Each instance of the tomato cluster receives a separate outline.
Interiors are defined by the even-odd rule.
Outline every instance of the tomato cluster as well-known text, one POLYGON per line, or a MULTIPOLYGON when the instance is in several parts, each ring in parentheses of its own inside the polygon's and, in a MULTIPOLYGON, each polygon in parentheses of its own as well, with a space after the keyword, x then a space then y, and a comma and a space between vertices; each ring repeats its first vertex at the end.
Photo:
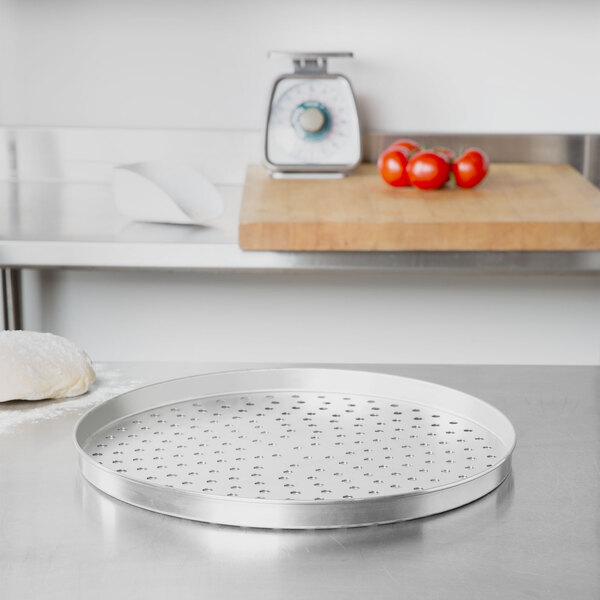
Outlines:
POLYGON ((382 178, 390 185, 397 187, 412 186, 425 190, 439 189, 451 179, 458 186, 464 188, 471 188, 476 186, 484 179, 489 169, 489 159, 482 150, 475 148, 469 148, 457 158, 451 149, 444 147, 439 147, 429 150, 423 150, 418 143, 408 139, 401 139, 394 142, 380 154, 378 161, 378 168, 382 178))

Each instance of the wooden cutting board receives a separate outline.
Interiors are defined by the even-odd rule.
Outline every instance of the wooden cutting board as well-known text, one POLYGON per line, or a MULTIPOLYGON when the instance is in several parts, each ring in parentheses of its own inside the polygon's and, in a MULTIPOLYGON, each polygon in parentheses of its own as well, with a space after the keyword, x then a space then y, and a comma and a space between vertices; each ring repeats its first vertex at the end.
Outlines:
POLYGON ((425 192, 412 188, 391 188, 380 179, 375 165, 364 164, 350 177, 334 180, 273 180, 262 166, 252 165, 248 167, 244 188, 239 227, 239 245, 246 250, 320 251, 479 250, 600 250, 600 191, 572 167, 562 164, 493 164, 485 181, 472 190, 447 189, 425 192))

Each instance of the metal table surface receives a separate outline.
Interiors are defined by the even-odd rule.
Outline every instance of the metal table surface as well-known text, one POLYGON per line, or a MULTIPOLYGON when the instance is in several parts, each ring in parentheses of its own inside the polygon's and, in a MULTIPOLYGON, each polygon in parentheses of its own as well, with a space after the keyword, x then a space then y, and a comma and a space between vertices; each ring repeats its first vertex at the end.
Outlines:
POLYGON ((216 269, 251 270, 460 270, 567 272, 600 272, 600 251, 542 252, 250 252, 241 250, 237 243, 239 199, 226 185, 222 190, 228 198, 224 215, 210 227, 158 224, 133 222, 118 213, 114 203, 111 184, 99 183, 49 182, 0 182, 0 268, 159 269, 198 270, 216 269))
POLYGON ((243 529, 191 522, 135 508, 103 495, 80 477, 71 433, 78 417, 91 405, 134 386, 169 378, 248 365, 165 364, 99 364, 99 380, 87 397, 34 403, 14 402, 0 406, 0 583, 2 599, 37 598, 204 598, 282 599, 452 598, 560 598, 597 599, 600 595, 600 367, 350 366, 420 378, 455 387, 483 398, 502 410, 515 424, 518 440, 513 462, 513 475, 494 492, 474 503, 440 515, 396 524, 353 529, 291 532, 243 529))
POLYGON ((236 242, 240 195, 235 193, 236 186, 220 186, 226 200, 224 214, 209 227, 133 222, 116 211, 111 184, 39 181, 18 182, 0 181, 0 301, 5 329, 23 329, 21 269, 107 269, 269 271, 423 271, 581 273, 600 273, 600 251, 540 252, 251 252, 241 250, 236 242))
POLYGON ((5 329, 23 329, 21 269, 106 269, 270 271, 426 271, 562 273, 600 273, 600 251, 504 252, 473 251, 457 252, 434 251, 386 252, 252 252, 240 250, 237 241, 239 194, 234 193, 237 186, 220 186, 226 201, 224 214, 209 227, 132 222, 117 211, 113 198, 112 186, 107 183, 89 183, 38 181, 17 182, 0 182, 0 287, 5 329))

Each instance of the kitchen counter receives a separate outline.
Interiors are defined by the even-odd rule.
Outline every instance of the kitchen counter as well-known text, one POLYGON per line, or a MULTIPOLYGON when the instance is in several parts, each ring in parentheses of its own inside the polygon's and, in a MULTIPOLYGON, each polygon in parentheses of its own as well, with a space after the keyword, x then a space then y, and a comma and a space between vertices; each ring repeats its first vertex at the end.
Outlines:
POLYGON ((489 271, 600 272, 600 251, 500 252, 477 251, 463 252, 248 252, 240 249, 237 242, 239 203, 236 186, 221 186, 226 208, 224 215, 210 227, 140 223, 132 222, 118 213, 114 204, 111 185, 104 183, 28 182, 16 183, 0 182, 0 268, 71 268, 205 270, 380 270, 402 271, 429 270, 489 271))
POLYGON ((88 395, 73 399, 32 403, 16 402, 0 405, 0 577, 3 599, 124 598, 236 598, 274 600, 301 598, 421 598, 494 598, 597 599, 600 595, 600 496, 599 467, 600 445, 600 367, 354 366, 430 380, 474 394, 496 406, 512 420, 518 436, 511 477, 496 490, 476 502, 444 514, 403 523, 354 529, 290 532, 243 529, 192 522, 149 512, 120 502, 96 490, 79 475, 72 435, 74 424, 87 408, 130 388, 168 378, 245 366, 241 365, 106 363, 97 365, 98 380, 88 395))

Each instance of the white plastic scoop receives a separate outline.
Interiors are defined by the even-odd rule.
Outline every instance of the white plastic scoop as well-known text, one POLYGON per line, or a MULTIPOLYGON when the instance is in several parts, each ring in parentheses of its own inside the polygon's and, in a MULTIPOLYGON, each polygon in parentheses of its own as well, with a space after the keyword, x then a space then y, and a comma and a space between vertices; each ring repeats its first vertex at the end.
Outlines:
POLYGON ((187 165, 158 161, 153 161, 119 166, 114 168, 114 190, 116 205, 120 212, 133 220, 164 223, 205 225, 223 214, 223 201, 216 187, 194 168, 187 165))

